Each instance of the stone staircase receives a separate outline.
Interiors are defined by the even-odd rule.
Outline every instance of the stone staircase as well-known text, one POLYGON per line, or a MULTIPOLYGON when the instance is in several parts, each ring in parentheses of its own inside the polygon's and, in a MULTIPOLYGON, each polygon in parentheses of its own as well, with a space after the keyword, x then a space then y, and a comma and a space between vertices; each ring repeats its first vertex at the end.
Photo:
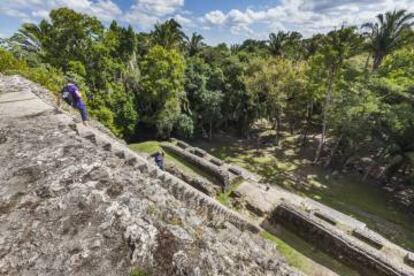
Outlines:
POLYGON ((107 135, 89 127, 85 127, 81 124, 71 124, 70 127, 75 130, 78 135, 84 139, 105 150, 113 152, 117 157, 125 160, 125 165, 134 167, 142 173, 154 178, 161 179, 160 185, 169 191, 178 199, 183 201, 190 207, 204 212, 209 216, 213 216, 217 219, 230 222, 241 230, 248 230, 252 232, 257 233, 261 231, 261 227, 254 223, 247 220, 247 219, 208 196, 194 188, 180 179, 169 173, 161 170, 153 164, 151 164, 141 156, 107 135))

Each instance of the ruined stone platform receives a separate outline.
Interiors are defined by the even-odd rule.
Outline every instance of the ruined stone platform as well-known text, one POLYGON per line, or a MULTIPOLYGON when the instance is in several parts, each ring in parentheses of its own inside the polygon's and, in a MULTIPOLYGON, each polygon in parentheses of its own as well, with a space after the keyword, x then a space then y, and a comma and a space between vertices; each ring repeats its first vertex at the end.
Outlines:
POLYGON ((0 275, 128 275, 133 268, 156 275, 300 275, 288 266, 273 245, 252 232, 258 228, 236 213, 165 172, 161 171, 106 132, 95 127, 85 128, 78 124, 71 115, 55 108, 47 99, 50 92, 18 76, 0 76, 0 275))
POLYGON ((339 259, 346 260, 348 264, 362 271, 364 275, 414 275, 413 254, 366 227, 365 223, 309 198, 303 197, 276 186, 267 185, 250 181, 244 181, 237 190, 241 193, 248 210, 259 216, 260 223, 266 230, 273 230, 268 220, 284 225, 300 236, 323 249, 331 249, 324 247, 323 242, 328 242, 333 249, 338 243, 343 244, 330 253, 339 259), (322 233, 319 239, 315 238, 316 233, 322 233), (281 216, 279 220, 275 217, 281 216))
POLYGON ((233 177, 240 176, 243 180, 236 190, 241 196, 245 209, 249 211, 258 224, 272 233, 273 227, 272 222, 278 222, 277 216, 280 216, 279 223, 291 229, 295 233, 336 257, 340 260, 357 269, 364 275, 414 275, 413 254, 386 239, 377 233, 369 229, 365 223, 309 198, 303 197, 277 186, 261 183, 259 177, 248 171, 224 162, 217 162, 216 158, 201 149, 193 147, 183 141, 175 140, 175 144, 188 155, 194 154, 193 158, 201 159, 208 164, 229 172, 233 177))

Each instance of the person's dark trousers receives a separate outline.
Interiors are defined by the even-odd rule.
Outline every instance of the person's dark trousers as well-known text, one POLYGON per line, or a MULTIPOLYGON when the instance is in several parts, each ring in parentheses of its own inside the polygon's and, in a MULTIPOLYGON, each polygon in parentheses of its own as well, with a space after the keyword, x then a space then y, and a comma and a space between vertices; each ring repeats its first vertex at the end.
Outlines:
POLYGON ((156 161, 157 166, 162 170, 164 170, 164 166, 163 161, 159 160, 161 161, 156 161))

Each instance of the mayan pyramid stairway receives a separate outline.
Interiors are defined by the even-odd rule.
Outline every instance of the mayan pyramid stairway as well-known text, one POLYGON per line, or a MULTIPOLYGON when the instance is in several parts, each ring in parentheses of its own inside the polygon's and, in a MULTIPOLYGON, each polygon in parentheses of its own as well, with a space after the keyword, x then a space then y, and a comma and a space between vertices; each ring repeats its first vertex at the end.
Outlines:
POLYGON ((106 129, 93 121, 91 127, 86 128, 77 121, 78 114, 74 116, 55 107, 50 92, 19 76, 0 76, 0 275, 126 275, 134 268, 157 275, 300 275, 295 270, 286 265, 274 246, 257 235, 259 227, 173 176, 159 170, 110 134, 106 129))

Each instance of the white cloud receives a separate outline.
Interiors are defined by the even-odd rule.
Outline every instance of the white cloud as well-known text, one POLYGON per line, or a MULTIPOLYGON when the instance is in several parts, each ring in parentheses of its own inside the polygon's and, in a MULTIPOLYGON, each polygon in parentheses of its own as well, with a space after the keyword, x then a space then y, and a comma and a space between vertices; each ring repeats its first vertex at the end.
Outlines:
POLYGON ((122 14, 121 9, 114 3, 110 0, 99 0, 95 1, 91 0, 49 0, 45 1, 39 0, 3 0, 0 7, 0 14, 22 19, 22 21, 32 21, 39 18, 47 18, 50 10, 60 7, 69 7, 73 10, 95 16, 104 21, 110 21, 116 18, 122 14))
POLYGON ((209 23, 213 25, 220 25, 224 24, 227 18, 227 17, 222 11, 216 10, 208 13, 204 16, 204 20, 209 23))
MULTIPOLYGON (((131 7, 124 17, 123 20, 129 23, 133 23, 138 24, 147 29, 159 21, 163 19, 167 16, 173 15, 176 12, 184 5, 184 0, 136 0, 135 4, 131 6, 131 7)), ((189 19, 185 18, 181 15, 182 22, 188 22, 189 19)))
POLYGON ((378 13, 401 8, 414 10, 411 0, 315 0, 282 0, 281 4, 260 10, 249 8, 243 11, 238 9, 233 9, 226 13, 219 10, 210 11, 204 15, 200 21, 207 27, 219 26, 222 28, 228 28, 232 33, 237 34, 251 35, 257 33, 252 31, 254 25, 259 24, 268 32, 280 30, 293 30, 300 31, 307 36, 317 32, 325 32, 341 25, 359 25, 365 22, 374 20, 374 18, 378 13))
POLYGON ((187 26, 192 25, 192 20, 189 18, 183 16, 179 14, 178 14, 174 16, 174 18, 177 22, 183 26, 187 26))

